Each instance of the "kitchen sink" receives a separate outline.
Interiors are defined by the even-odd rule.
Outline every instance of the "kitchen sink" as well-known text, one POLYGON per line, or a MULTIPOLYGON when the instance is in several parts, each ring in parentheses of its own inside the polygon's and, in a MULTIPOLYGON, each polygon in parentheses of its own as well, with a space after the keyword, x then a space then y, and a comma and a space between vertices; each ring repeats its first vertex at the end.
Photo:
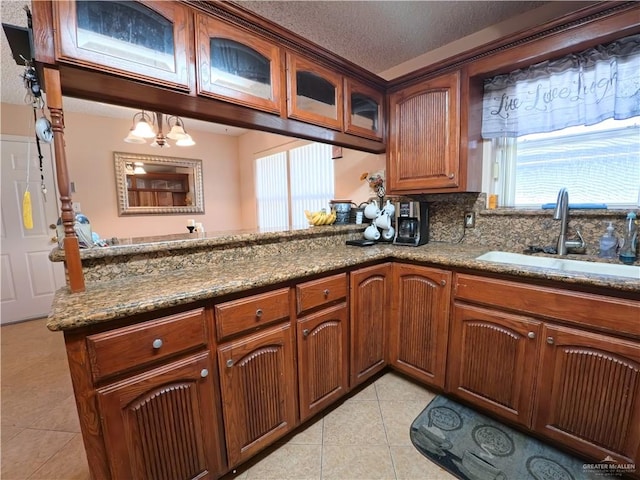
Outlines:
POLYGON ((508 264, 537 267, 561 271, 587 273, 601 275, 606 275, 637 279, 640 279, 640 266, 617 264, 572 260, 561 258, 542 257, 499 251, 491 251, 475 258, 478 260, 508 264))

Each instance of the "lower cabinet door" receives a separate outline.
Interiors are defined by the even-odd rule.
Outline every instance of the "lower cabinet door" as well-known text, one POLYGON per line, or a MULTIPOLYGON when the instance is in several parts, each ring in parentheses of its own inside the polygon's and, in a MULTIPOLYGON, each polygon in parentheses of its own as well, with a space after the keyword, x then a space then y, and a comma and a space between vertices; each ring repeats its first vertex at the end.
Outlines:
POLYGON ((350 384, 352 388, 368 379, 386 366, 387 327, 390 308, 390 295, 391 263, 362 268, 350 273, 350 335, 351 339, 350 362, 350 384))
POLYGON ((163 366, 99 389, 97 393, 106 448, 113 479, 160 480, 214 479, 221 473, 223 465, 220 443, 220 430, 215 411, 217 404, 214 395, 214 382, 210 375, 212 363, 208 352, 204 352, 163 366))
POLYGON ((348 314, 346 302, 305 317, 297 321, 298 371, 301 422, 320 411, 346 393, 348 389, 348 314))
POLYGON ((535 430, 597 460, 610 456, 620 464, 640 463, 640 343, 559 326, 546 325, 543 334, 542 364, 538 376, 537 406, 534 421, 535 430))
POLYGON ((447 390, 455 395, 511 421, 527 426, 531 425, 535 376, 538 357, 541 323, 523 316, 508 314, 500 311, 455 303, 453 312, 448 353, 447 390))
POLYGON ((390 362, 395 368, 420 381, 444 389, 445 381, 447 342, 448 338, 451 272, 429 267, 399 264, 394 264, 393 282, 395 291, 389 329, 390 337, 390 362))
POLYGON ((236 466, 273 442, 295 427, 297 415, 295 365, 291 324, 286 323, 222 345, 218 349, 222 402, 229 467, 236 466))

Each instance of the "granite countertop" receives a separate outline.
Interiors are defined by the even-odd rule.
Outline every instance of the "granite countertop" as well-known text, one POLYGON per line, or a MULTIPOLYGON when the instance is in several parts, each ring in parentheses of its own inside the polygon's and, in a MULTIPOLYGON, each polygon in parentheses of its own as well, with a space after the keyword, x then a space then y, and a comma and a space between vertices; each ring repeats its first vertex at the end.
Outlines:
POLYGON ((479 261, 476 257, 488 251, 488 248, 445 243, 430 243, 419 247, 396 246, 388 244, 379 244, 368 247, 360 247, 343 245, 286 255, 275 255, 215 264, 210 264, 197 268, 153 275, 143 275, 104 282, 95 282, 88 284, 84 292, 71 294, 65 286, 56 293, 47 325, 51 331, 69 330, 141 313, 213 298, 228 294, 271 285, 368 263, 388 259, 421 262, 444 268, 460 268, 518 276, 522 278, 545 279, 586 286, 613 289, 623 292, 640 292, 640 281, 636 279, 566 272, 535 267, 479 261))

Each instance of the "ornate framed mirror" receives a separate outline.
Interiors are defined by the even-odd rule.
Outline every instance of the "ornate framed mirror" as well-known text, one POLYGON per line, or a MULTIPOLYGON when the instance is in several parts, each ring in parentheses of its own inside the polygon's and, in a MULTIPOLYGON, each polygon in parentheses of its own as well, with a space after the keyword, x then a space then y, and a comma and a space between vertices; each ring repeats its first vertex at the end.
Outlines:
POLYGON ((121 152, 114 152, 114 159, 119 216, 134 215, 204 213, 204 205, 202 160, 160 156, 144 155, 121 152))

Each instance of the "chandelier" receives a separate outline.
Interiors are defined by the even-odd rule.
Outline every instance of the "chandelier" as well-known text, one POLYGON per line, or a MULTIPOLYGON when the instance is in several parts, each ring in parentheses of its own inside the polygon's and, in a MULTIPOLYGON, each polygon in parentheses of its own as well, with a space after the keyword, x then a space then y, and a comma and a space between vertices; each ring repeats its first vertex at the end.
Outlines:
POLYGON ((127 136, 124 141, 128 143, 145 144, 147 139, 153 139, 151 147, 169 148, 170 146, 167 139, 175 140, 177 146, 183 147, 195 145, 194 141, 189 134, 186 133, 183 120, 177 116, 167 116, 166 120, 166 124, 170 132, 165 135, 163 132, 164 118, 163 113, 155 112, 155 119, 148 113, 143 110, 134 114, 131 127, 127 136))

